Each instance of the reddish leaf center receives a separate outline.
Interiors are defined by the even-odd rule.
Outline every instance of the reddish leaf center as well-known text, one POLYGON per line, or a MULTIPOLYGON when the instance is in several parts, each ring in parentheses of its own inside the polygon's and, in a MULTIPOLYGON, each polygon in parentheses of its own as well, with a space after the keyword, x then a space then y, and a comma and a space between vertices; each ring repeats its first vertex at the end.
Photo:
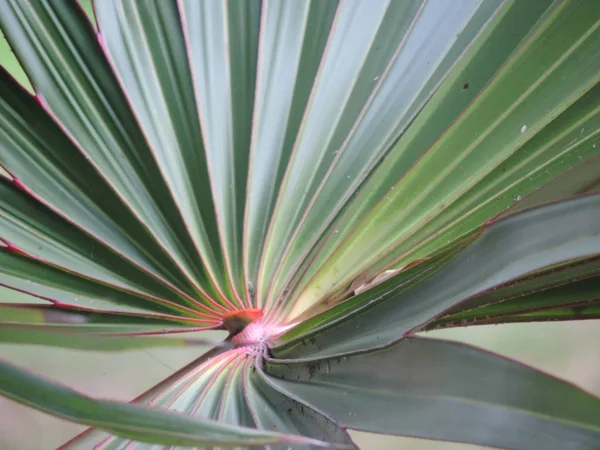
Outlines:
POLYGON ((230 332, 231 342, 237 347, 267 344, 269 340, 285 331, 290 326, 280 326, 265 318, 261 309, 253 308, 247 309, 233 311, 224 315, 222 319, 222 326, 230 332))
POLYGON ((250 309, 238 310, 229 312, 222 317, 222 326, 229 331, 232 336, 235 336, 244 331, 245 328, 250 324, 258 320, 262 317, 262 310, 257 308, 248 308, 250 309))

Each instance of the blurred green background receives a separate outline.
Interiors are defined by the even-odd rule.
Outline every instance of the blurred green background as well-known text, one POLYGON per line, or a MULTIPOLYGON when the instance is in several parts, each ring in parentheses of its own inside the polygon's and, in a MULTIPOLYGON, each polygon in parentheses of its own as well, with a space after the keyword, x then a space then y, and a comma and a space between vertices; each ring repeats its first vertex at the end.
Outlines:
MULTIPOLYGON (((92 396, 124 400, 132 399, 199 355, 204 349, 160 349, 114 353, 90 352, 18 345, 0 345, 0 357, 50 377, 92 396)), ((521 324, 465 328, 428 333, 428 336, 442 337, 469 343, 514 358, 572 382, 595 394, 600 396, 600 352, 597 347, 600 340, 600 320, 574 323, 521 324)), ((38 450, 53 449, 85 428, 55 418, 0 397, 0 450, 38 450)), ((366 433, 352 432, 355 441, 364 450, 394 450, 399 449, 434 450, 478 449, 474 446, 397 437, 378 436, 366 433)), ((4 38, 0 38, 0 62, 22 83, 30 89, 29 83, 4 38)), ((30 297, 0 287, 0 301, 31 301, 30 297)), ((90 12, 89 0, 83 6, 90 12)))

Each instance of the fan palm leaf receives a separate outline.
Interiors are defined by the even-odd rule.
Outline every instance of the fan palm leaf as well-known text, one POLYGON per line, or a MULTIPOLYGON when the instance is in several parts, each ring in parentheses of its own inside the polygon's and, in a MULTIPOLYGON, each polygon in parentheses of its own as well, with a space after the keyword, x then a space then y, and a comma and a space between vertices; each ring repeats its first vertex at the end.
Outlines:
POLYGON ((108 351, 155 346, 206 345, 201 331, 227 329, 229 338, 130 404, 92 398, 7 362, 0 362, 0 393, 39 410, 92 427, 64 448, 129 449, 187 447, 283 448, 356 447, 346 428, 519 449, 594 449, 600 440, 600 400, 578 388, 535 369, 471 346, 414 335, 436 328, 506 322, 589 319, 600 318, 600 3, 587 0, 338 1, 232 0, 96 0, 92 23, 75 0, 1 0, 1 27, 33 87, 33 95, 4 69, 0 73, 0 285, 35 296, 35 303, 0 303, 0 341, 108 351))

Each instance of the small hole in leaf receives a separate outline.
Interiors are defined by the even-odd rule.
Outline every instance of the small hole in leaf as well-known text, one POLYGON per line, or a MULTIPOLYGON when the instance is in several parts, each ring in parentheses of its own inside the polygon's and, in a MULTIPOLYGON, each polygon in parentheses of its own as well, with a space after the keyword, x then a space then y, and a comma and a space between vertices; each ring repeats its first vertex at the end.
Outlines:
POLYGON ((470 83, 468 82, 466 82, 462 87, 463 90, 467 90, 470 86, 470 83))

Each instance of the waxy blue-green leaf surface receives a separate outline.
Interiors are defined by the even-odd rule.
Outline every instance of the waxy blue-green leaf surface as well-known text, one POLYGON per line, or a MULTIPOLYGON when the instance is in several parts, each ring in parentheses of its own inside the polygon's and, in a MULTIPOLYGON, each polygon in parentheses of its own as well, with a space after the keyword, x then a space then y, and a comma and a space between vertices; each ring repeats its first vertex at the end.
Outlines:
POLYGON ((329 357, 386 346, 408 334, 418 331, 431 320, 453 306, 498 285, 532 272, 567 261, 600 254, 600 195, 596 194, 523 212, 490 224, 476 241, 436 273, 410 288, 397 293, 393 291, 376 302, 337 320, 323 329, 273 350, 276 357, 293 359, 329 357))
MULTIPOLYGON (((298 436, 288 436, 276 433, 224 424, 213 421, 195 419, 178 414, 132 404, 126 404, 105 400, 95 400, 0 360, 0 392, 8 397, 49 413, 81 423, 104 429, 125 437, 158 444, 170 444, 187 446, 212 445, 231 447, 248 444, 261 445, 283 443, 306 445, 320 445, 319 441, 309 439, 298 436)), ((321 443, 325 448, 328 444, 321 443)))
POLYGON ((589 0, 206 0, 102 0, 79 2, 75 0, 0 0, 0 29, 31 82, 25 90, 12 77, 12 62, 0 71, 0 285, 34 296, 28 306, 5 298, 0 304, 0 340, 11 343, 53 345, 93 350, 124 350, 153 345, 195 345, 206 342, 197 331, 227 328, 228 339, 135 400, 136 405, 94 400, 3 362, 0 383, 4 395, 52 414, 97 428, 69 442, 65 448, 152 449, 175 446, 304 449, 327 443, 356 449, 345 427, 514 448, 592 448, 598 437, 598 399, 543 374, 470 347, 409 337, 417 331, 470 324, 599 318, 600 228, 600 2, 589 0), (334 362, 315 370, 314 360, 334 362))
POLYGON ((567 383, 513 361, 459 343, 411 337, 386 349, 338 358, 324 358, 308 363, 291 363, 276 360, 267 364, 268 382, 286 394, 324 414, 337 418, 342 425, 367 431, 490 445, 502 448, 539 448, 560 450, 568 448, 590 450, 596 448, 600 438, 600 400, 567 383))

